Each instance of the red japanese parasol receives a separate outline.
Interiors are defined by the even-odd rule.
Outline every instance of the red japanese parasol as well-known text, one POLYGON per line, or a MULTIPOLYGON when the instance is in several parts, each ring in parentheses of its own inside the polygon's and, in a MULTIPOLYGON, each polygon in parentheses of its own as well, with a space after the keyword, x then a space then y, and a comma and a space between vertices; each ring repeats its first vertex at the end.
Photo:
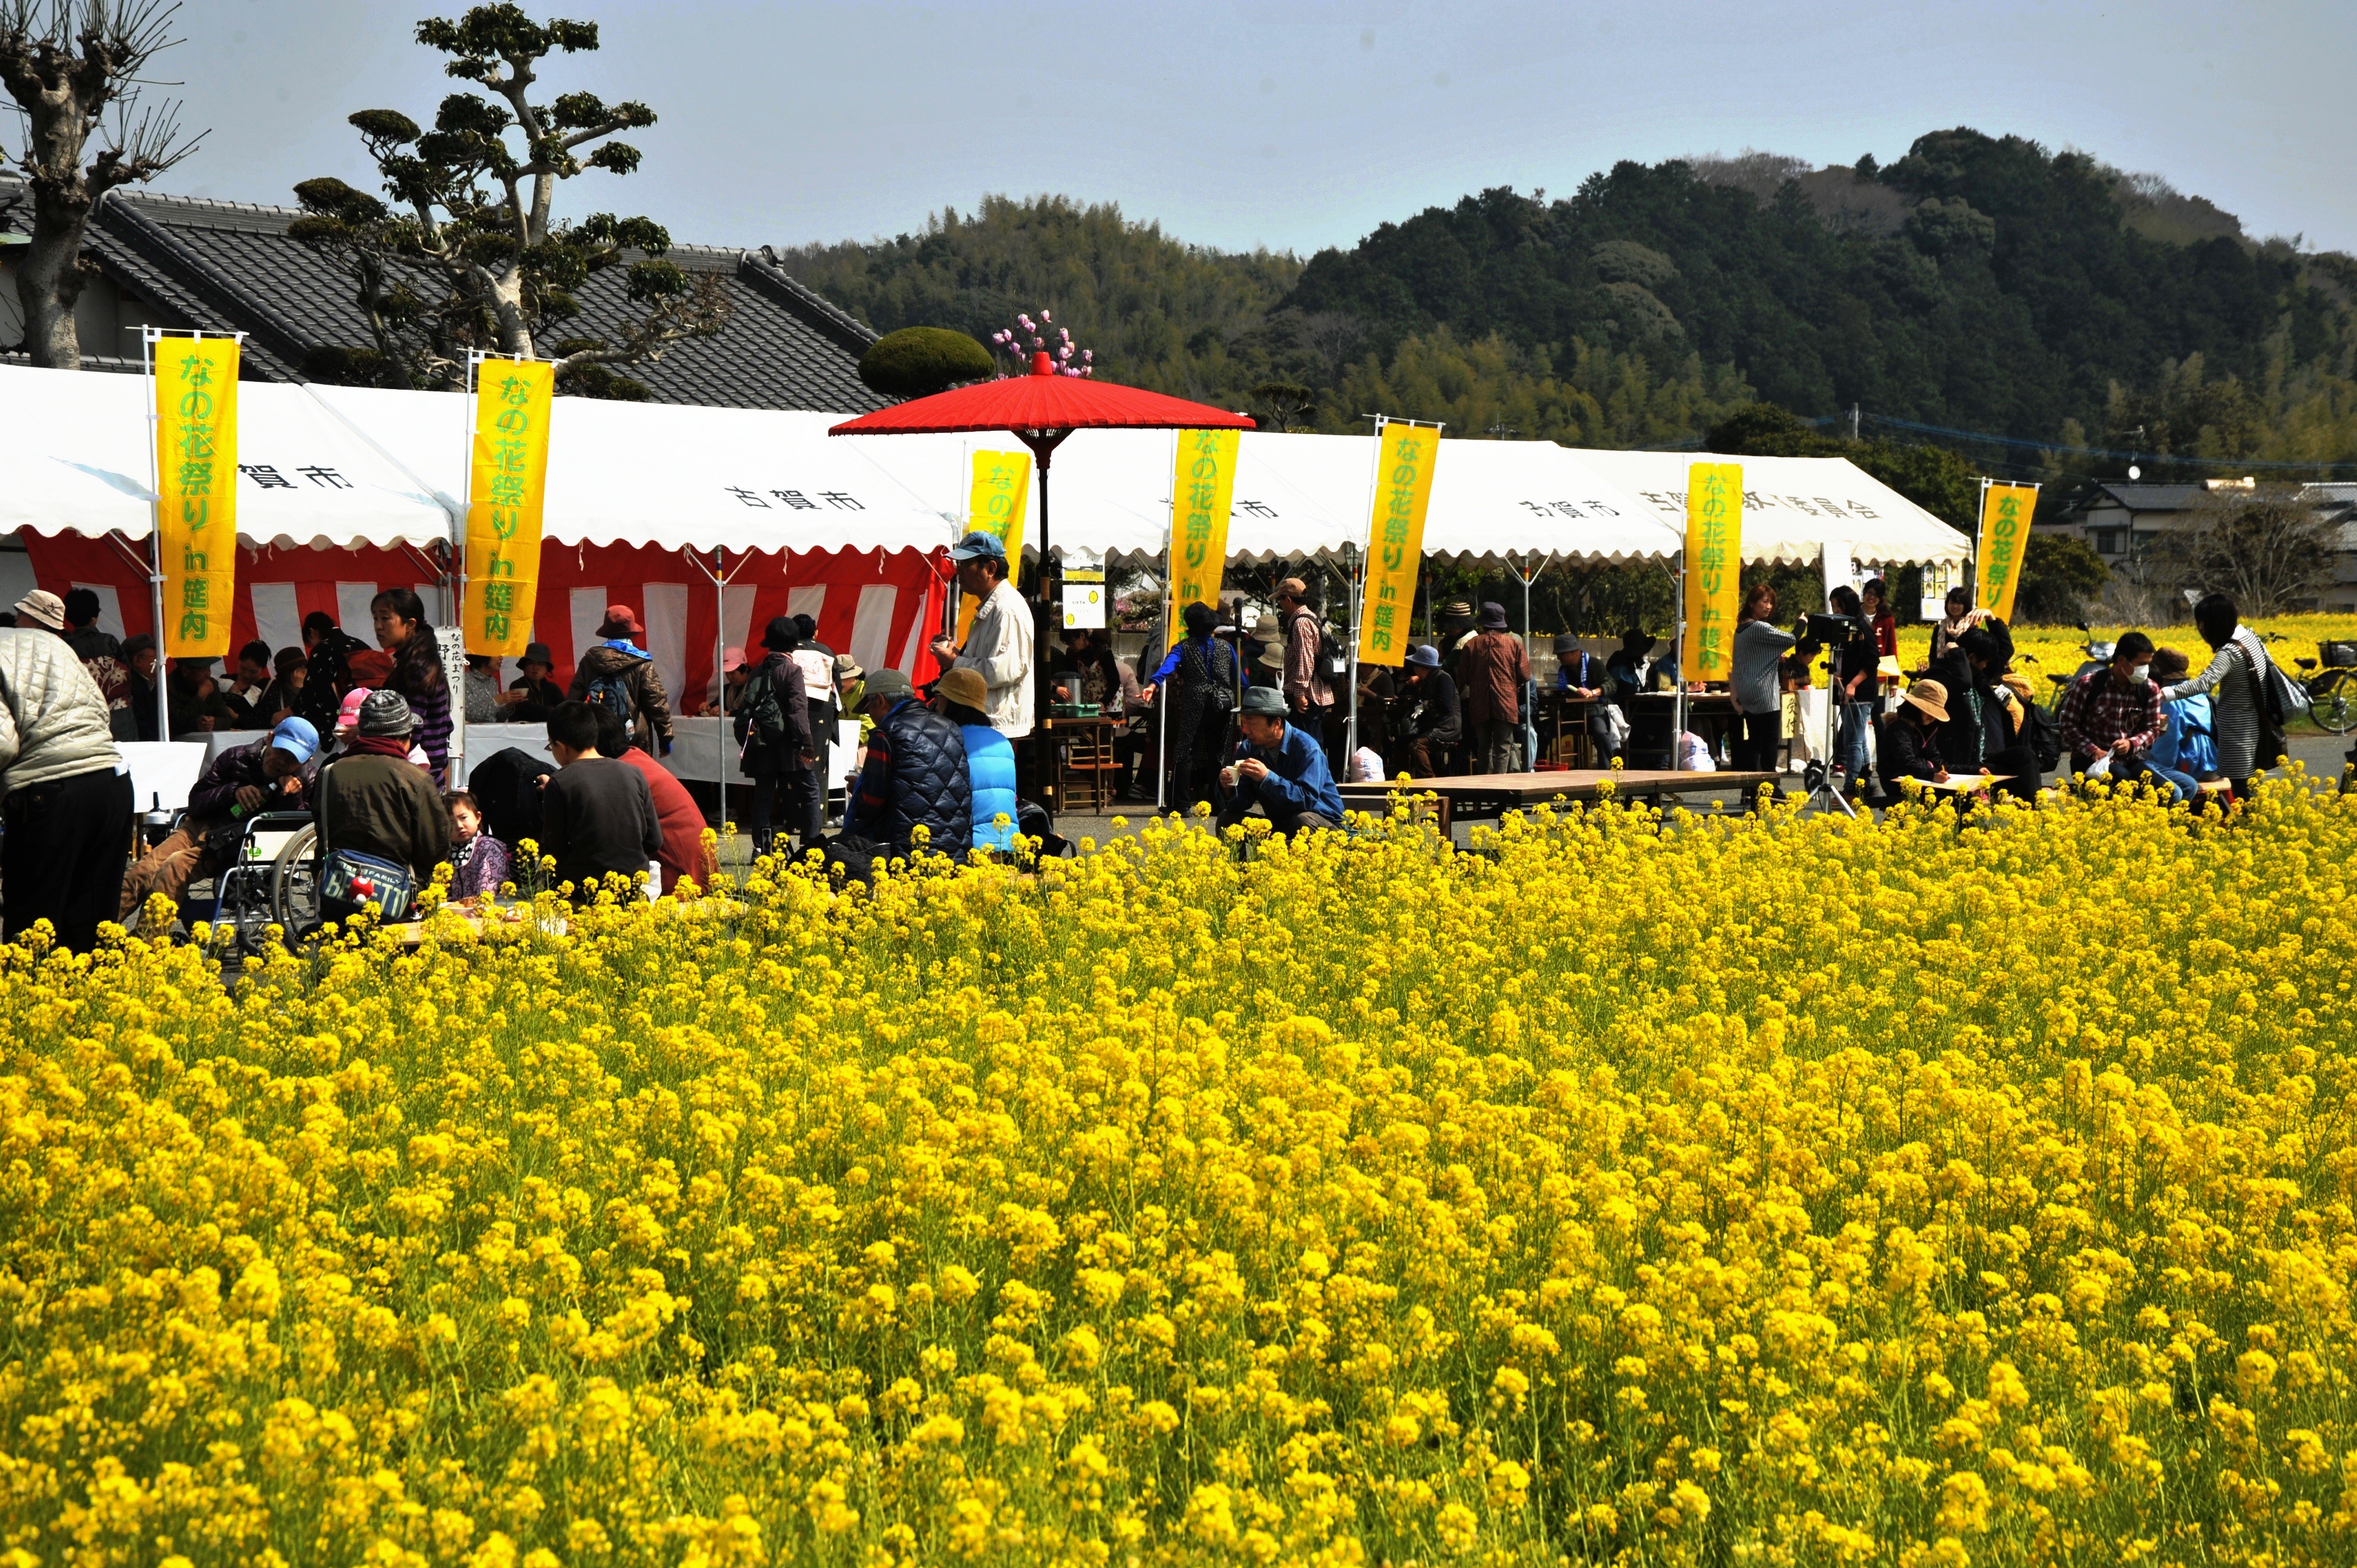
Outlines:
POLYGON ((1042 350, 1032 355, 1030 374, 975 383, 888 407, 831 427, 830 435, 958 433, 1003 430, 1013 434, 1032 450, 1039 477, 1038 540, 1043 604, 1050 568, 1047 478, 1052 452, 1073 430, 1086 428, 1255 428, 1249 416, 1147 391, 1057 372, 1052 356, 1042 350))

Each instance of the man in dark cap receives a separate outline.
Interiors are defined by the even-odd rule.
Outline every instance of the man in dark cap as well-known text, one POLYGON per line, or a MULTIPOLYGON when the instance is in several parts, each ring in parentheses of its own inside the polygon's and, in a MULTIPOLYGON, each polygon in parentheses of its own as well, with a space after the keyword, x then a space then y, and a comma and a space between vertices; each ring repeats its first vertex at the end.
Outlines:
POLYGON ((1289 836, 1306 830, 1340 828, 1344 810, 1320 741, 1291 719, 1284 696, 1270 688, 1255 687, 1246 690, 1239 714, 1240 739, 1234 759, 1219 776, 1222 798, 1219 819, 1222 826, 1240 821, 1257 806, 1267 817, 1275 831, 1289 836))
POLYGON ((549 714, 565 699, 565 689, 553 681, 554 655, 548 645, 536 641, 529 644, 519 662, 519 674, 509 690, 524 693, 509 717, 516 723, 544 723, 549 714))
POLYGON ((905 672, 887 666, 866 675, 863 709, 874 722, 863 769, 853 786, 844 834, 868 855, 909 855, 916 848, 916 829, 926 829, 928 850, 962 858, 973 841, 972 781, 964 742, 959 725, 916 700, 913 685, 905 672))
POLYGON ((178 905, 188 883, 202 876, 218 876, 232 861, 244 816, 262 811, 306 812, 311 809, 311 795, 319 772, 317 734, 308 721, 289 716, 262 739, 224 750, 211 760, 192 788, 180 826, 124 872, 118 916, 128 924, 150 896, 160 891, 178 905))
POLYGON ((1443 669, 1437 650, 1429 643, 1412 646, 1405 658, 1397 728, 1410 774, 1420 779, 1448 774, 1450 755, 1463 736, 1460 701, 1452 677, 1443 669))
POLYGON ((1474 772, 1500 774, 1523 771, 1521 696, 1531 673, 1527 652, 1520 639, 1509 630, 1504 607, 1494 602, 1482 604, 1477 632, 1459 650, 1455 675, 1474 772))
POLYGON ((942 664, 974 669, 983 675, 990 698, 988 713, 995 728, 1013 741, 1031 735, 1034 725, 1034 636, 1032 612, 1012 583, 1003 540, 984 530, 968 532, 950 553, 961 591, 978 602, 962 647, 941 636, 930 646, 942 664))
POLYGON ((1585 720, 1597 758, 1600 764, 1617 749, 1611 745, 1612 727, 1601 702, 1607 681, 1605 661, 1584 649, 1577 636, 1563 633, 1553 640, 1557 663, 1555 689, 1559 702, 1587 702, 1585 720))

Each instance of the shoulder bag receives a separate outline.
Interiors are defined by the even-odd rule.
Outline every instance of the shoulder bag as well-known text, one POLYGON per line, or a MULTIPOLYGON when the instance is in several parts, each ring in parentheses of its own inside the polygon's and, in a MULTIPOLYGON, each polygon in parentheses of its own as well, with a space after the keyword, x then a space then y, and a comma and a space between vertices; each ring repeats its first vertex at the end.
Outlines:
POLYGON ((321 898, 372 908, 385 924, 405 920, 414 898, 415 882, 408 866, 356 850, 328 848, 327 824, 328 778, 324 773, 320 780, 322 861, 318 883, 321 898))

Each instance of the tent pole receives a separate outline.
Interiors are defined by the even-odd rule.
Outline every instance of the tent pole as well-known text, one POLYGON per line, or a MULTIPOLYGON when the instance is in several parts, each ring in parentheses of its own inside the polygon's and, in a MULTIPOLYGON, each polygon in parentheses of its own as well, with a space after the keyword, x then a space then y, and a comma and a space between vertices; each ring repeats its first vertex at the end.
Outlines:
POLYGON ((147 423, 151 426, 147 447, 151 474, 151 493, 155 498, 151 510, 151 538, 149 578, 156 664, 155 693, 158 741, 170 741, 168 709, 168 666, 165 658, 164 585, 161 532, 160 458, 158 449, 161 429, 152 351, 161 333, 155 328, 143 329, 143 364, 146 385, 147 423))
POLYGON ((1360 693, 1356 680, 1359 664, 1360 621, 1363 612, 1363 558, 1354 547, 1346 547, 1349 551, 1347 561, 1350 572, 1347 583, 1349 618, 1346 646, 1349 709, 1346 724, 1344 770, 1346 779, 1358 748, 1360 693))
POLYGON ((1683 549, 1676 578, 1676 629, 1674 644, 1677 663, 1673 729, 1670 746, 1670 770, 1679 770, 1682 761, 1683 740, 1687 722, 1686 701, 1687 672, 1684 668, 1685 593, 1686 567, 1683 549))
POLYGON ((729 727, 726 711, 726 684, 724 665, 727 637, 726 613, 726 547, 716 547, 714 575, 716 609, 715 665, 714 669, 717 697, 718 721, 716 735, 716 754, 718 779, 719 826, 725 832, 728 824, 726 753, 729 727))

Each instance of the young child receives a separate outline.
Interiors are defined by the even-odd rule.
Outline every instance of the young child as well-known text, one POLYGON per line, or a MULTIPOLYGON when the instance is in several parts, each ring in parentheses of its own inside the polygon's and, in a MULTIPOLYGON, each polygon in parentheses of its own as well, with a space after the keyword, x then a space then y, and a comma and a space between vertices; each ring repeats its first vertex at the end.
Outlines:
POLYGON ((511 878, 511 855, 506 844, 484 832, 481 805, 470 791, 461 789, 446 796, 452 824, 452 846, 448 859, 455 870, 447 892, 452 901, 471 900, 479 896, 496 896, 501 886, 511 878))

